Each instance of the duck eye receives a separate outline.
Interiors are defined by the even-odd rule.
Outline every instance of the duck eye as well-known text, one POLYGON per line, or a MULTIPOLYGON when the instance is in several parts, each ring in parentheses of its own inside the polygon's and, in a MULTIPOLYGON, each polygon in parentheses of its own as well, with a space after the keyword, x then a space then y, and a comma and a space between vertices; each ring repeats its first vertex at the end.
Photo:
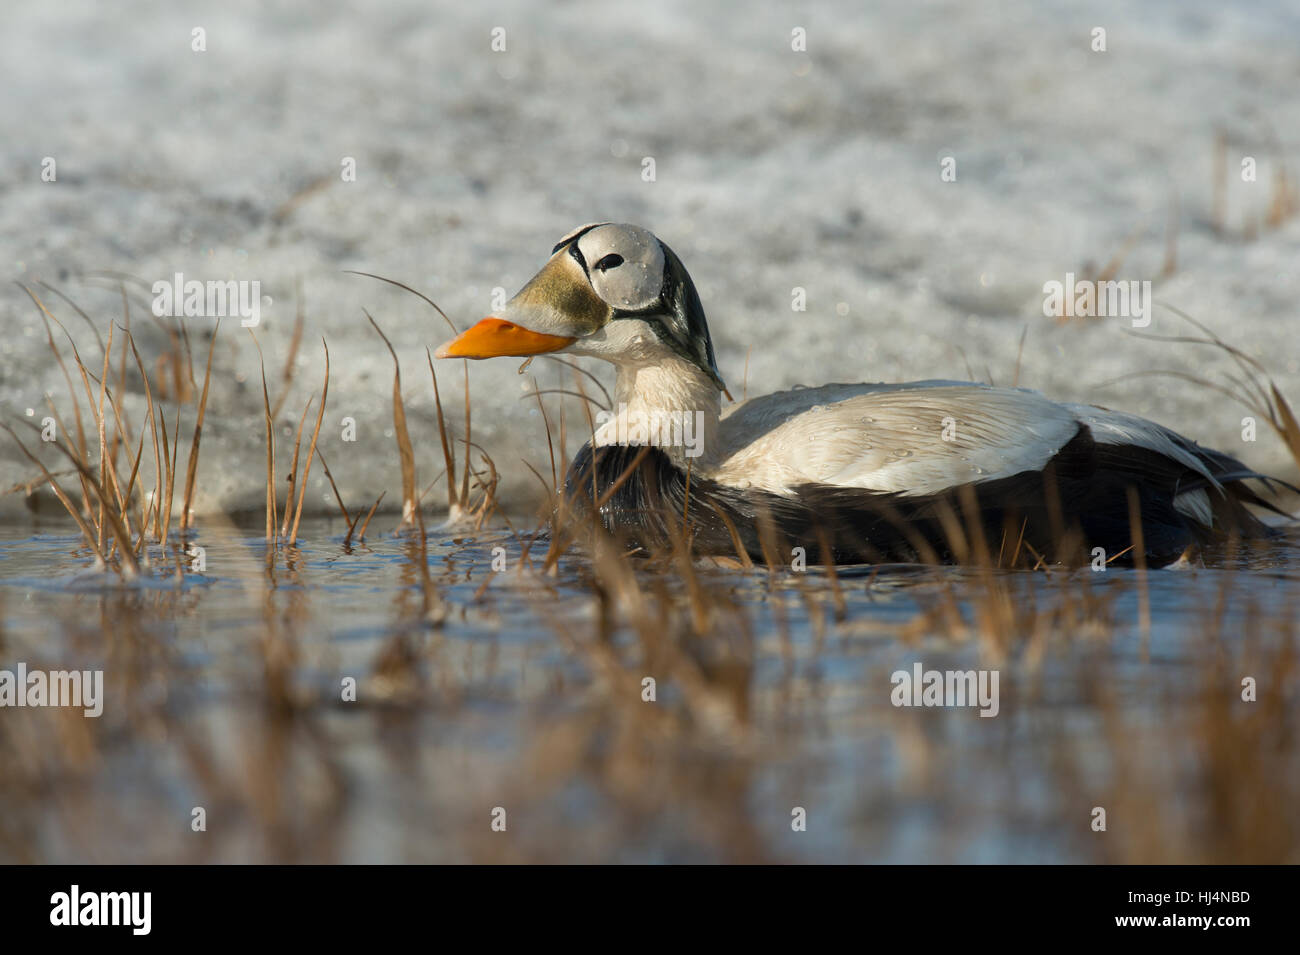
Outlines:
POLYGON ((597 270, 603 271, 620 266, 624 261, 622 256, 615 253, 611 253, 601 258, 594 266, 597 270))

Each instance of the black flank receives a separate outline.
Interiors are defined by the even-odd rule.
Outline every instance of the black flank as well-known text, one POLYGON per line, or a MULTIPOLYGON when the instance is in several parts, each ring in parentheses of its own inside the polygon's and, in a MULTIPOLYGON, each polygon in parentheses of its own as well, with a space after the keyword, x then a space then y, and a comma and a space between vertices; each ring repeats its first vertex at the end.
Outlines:
POLYGON ((1223 491, 1208 487, 1216 525, 1212 531, 1173 507, 1178 492, 1207 488, 1204 477, 1161 454, 1136 446, 1098 444, 1084 425, 1043 469, 956 487, 942 493, 911 496, 818 484, 799 485, 792 496, 729 487, 691 474, 687 502, 687 476, 657 447, 582 447, 566 478, 566 493, 575 512, 590 519, 592 507, 617 481, 623 481, 599 509, 601 524, 624 543, 651 552, 665 551, 682 536, 683 522, 696 555, 736 556, 738 548, 758 563, 789 564, 794 547, 804 547, 807 563, 861 563, 975 560, 984 548, 997 564, 1031 566, 1042 560, 1070 563, 1087 562, 1094 547, 1104 548, 1108 562, 1132 564, 1130 488, 1136 493, 1146 560, 1154 567, 1172 562, 1190 547, 1232 537, 1251 538, 1272 533, 1243 505, 1264 503, 1237 478, 1255 475, 1231 457, 1194 446, 1212 473, 1222 476, 1223 491))

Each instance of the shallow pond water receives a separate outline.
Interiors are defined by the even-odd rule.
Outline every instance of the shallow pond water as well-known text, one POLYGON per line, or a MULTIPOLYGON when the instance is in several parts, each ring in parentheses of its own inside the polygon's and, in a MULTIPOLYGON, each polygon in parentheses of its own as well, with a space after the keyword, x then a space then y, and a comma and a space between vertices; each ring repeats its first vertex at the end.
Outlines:
POLYGON ((345 545, 339 521, 305 521, 299 548, 281 549, 269 567, 260 529, 201 523, 182 570, 155 568, 133 583, 94 569, 73 528, 62 523, 0 527, 0 668, 103 670, 103 715, 92 719, 68 708, 0 708, 0 861, 820 861, 853 862, 1300 861, 1297 652, 1300 647, 1300 542, 1292 537, 1191 570, 1010 572, 902 567, 791 571, 605 566, 573 551, 544 573, 545 541, 528 552, 508 528, 427 532, 427 584, 417 542, 380 515, 365 542, 345 545), (926 670, 997 673, 995 705, 896 706, 896 689, 917 663, 926 670))

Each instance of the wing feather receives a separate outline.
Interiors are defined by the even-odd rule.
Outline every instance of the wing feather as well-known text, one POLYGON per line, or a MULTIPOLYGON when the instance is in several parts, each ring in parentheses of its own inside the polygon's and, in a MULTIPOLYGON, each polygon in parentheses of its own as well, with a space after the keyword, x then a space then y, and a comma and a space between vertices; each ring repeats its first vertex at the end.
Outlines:
POLYGON ((1043 467, 1080 429, 1074 411, 1033 391, 944 381, 888 385, 836 385, 778 393, 746 403, 724 418, 721 430, 722 460, 712 476, 721 483, 788 494, 800 484, 820 484, 913 495, 936 493, 972 481, 992 480, 1043 467))

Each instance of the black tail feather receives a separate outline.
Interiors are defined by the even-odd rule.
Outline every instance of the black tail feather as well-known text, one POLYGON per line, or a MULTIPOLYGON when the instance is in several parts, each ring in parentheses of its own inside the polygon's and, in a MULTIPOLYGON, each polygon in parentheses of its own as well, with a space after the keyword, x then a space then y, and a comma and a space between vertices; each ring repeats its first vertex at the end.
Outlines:
POLYGON ((627 543, 651 551, 666 549, 685 531, 698 554, 733 555, 739 545, 755 562, 786 561, 801 547, 809 564, 822 562, 824 550, 834 563, 924 562, 987 559, 1006 565, 1035 565, 1040 559, 1073 564, 1093 559, 1099 546, 1108 562, 1128 563, 1134 559, 1129 489, 1136 491, 1146 560, 1155 567, 1174 561, 1191 546, 1219 540, 1268 536, 1272 530, 1247 510, 1247 505, 1284 513, 1261 498, 1243 482, 1263 478, 1226 455, 1197 448, 1214 480, 1158 452, 1138 446, 1097 443, 1086 425, 1043 469, 957 487, 938 494, 909 495, 819 484, 800 485, 787 494, 734 488, 693 474, 687 491, 686 475, 659 449, 621 446, 584 447, 573 462, 567 481, 568 496, 577 513, 591 515, 592 507, 616 481, 623 480, 598 510, 602 525, 627 543), (1208 525, 1174 505, 1179 494, 1204 491, 1214 520, 1208 525), (991 555, 973 553, 975 534, 983 538, 991 555))

